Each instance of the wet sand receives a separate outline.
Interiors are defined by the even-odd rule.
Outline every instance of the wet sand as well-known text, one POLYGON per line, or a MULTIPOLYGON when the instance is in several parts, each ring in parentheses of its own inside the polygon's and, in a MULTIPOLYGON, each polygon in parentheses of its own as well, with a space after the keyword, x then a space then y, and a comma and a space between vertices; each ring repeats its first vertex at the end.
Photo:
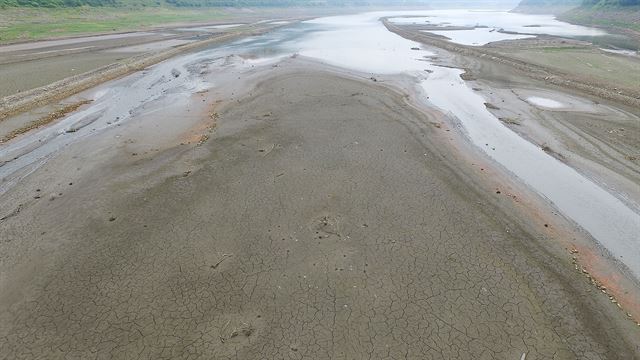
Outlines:
POLYGON ((503 200, 491 186, 503 173, 492 164, 477 170, 450 142, 455 135, 438 112, 423 112, 408 104, 404 94, 291 58, 260 77, 259 84, 227 99, 203 93, 185 109, 179 108, 144 117, 72 145, 0 198, 0 208, 23 204, 2 221, 2 275, 0 355, 7 358, 115 357, 170 358, 522 358, 635 358, 640 352, 635 339, 639 329, 571 267, 570 258, 558 252, 547 227, 534 230, 517 202, 503 200))
MULTIPOLYGON (((640 87, 635 83, 618 83, 607 77, 606 70, 598 76, 590 76, 589 71, 578 72, 567 69, 569 64, 576 62, 575 55, 564 60, 563 66, 548 66, 537 61, 535 57, 544 57, 544 54, 529 54, 529 58, 520 58, 511 54, 514 49, 532 47, 528 50, 544 47, 554 48, 572 46, 565 43, 575 43, 575 41, 560 38, 537 40, 513 40, 503 42, 510 45, 503 45, 499 42, 482 46, 467 46, 453 43, 444 38, 424 32, 421 26, 404 26, 395 24, 386 19, 382 20, 388 30, 408 39, 463 56, 483 60, 490 60, 495 63, 505 65, 524 74, 531 79, 545 83, 550 86, 556 86, 572 92, 575 91, 626 106, 640 108, 640 87)), ((630 60, 633 64, 629 65, 629 59, 625 59, 626 68, 635 69, 635 60, 630 60)), ((629 75, 634 78, 635 71, 629 75)), ((578 46, 585 46, 580 41, 578 46)))
MULTIPOLYGON (((210 43, 217 38, 223 38, 233 33, 259 33, 268 28, 283 25, 266 22, 252 22, 236 27, 225 25, 210 25, 206 29, 187 24, 181 24, 188 28, 160 27, 153 30, 90 36, 85 36, 53 40, 38 41, 6 45, 0 45, 0 77, 4 80, 0 89, 0 101, 4 97, 12 95, 17 96, 22 94, 27 98, 29 93, 52 83, 91 72, 97 75, 108 72, 109 66, 126 65, 144 57, 150 58, 162 52, 174 52, 181 47, 185 49, 194 49, 194 43, 210 43)), ((300 18, 284 14, 293 22, 300 18)), ((101 82, 111 80, 108 75, 101 82)), ((4 110, 0 107, 0 114, 4 110)))
POLYGON ((17 94, 24 91, 47 85, 53 82, 90 71, 116 62, 129 56, 117 53, 96 52, 92 53, 76 54, 47 58, 24 62, 20 62, 0 65, 0 76, 4 80, 0 91, 0 98, 6 96, 17 94))
POLYGON ((640 182, 640 140, 640 112, 637 108, 627 107, 612 103, 574 91, 570 91, 530 79, 519 71, 502 64, 459 56, 447 59, 452 63, 467 69, 473 79, 470 83, 492 106, 491 112, 511 129, 553 156, 574 168, 614 194, 631 206, 640 203, 640 194, 637 189, 640 182), (563 105, 559 109, 533 105, 528 99, 534 97, 555 100, 563 105))

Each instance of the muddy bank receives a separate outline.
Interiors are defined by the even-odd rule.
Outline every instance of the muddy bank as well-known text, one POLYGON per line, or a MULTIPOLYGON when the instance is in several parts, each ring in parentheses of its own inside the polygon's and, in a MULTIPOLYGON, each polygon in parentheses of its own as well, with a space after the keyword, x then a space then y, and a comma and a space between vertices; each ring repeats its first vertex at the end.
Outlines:
POLYGON ((44 105, 50 102, 68 97, 81 91, 145 68, 185 52, 191 51, 215 44, 229 41, 246 36, 260 34, 283 25, 275 25, 263 24, 245 29, 212 36, 203 40, 181 45, 160 51, 135 56, 118 61, 94 70, 60 80, 44 86, 5 97, 0 99, 0 121, 12 115, 29 110, 35 107, 44 105))
POLYGON ((634 207, 640 203, 640 195, 637 191, 640 180, 640 144, 637 140, 640 136, 640 114, 637 109, 622 106, 574 91, 563 91, 542 81, 534 80, 510 66, 486 59, 443 53, 439 55, 441 63, 450 64, 467 69, 468 74, 474 74, 468 84, 485 98, 492 113, 512 130, 558 159, 576 169, 634 207), (537 105, 531 99, 553 100, 556 104, 556 108, 537 105))
POLYGON ((126 61, 122 54, 86 53, 82 54, 75 54, 15 63, 0 65, 0 76, 4 79, 0 91, 0 99, 6 96, 20 96, 21 91, 28 91, 60 81, 60 79, 65 79, 76 76, 79 79, 84 76, 88 76, 96 69, 105 72, 110 64, 126 61))
MULTIPOLYGON (((541 223, 539 233, 531 230, 531 218, 515 216, 518 204, 489 188, 477 173, 493 171, 490 165, 479 170, 461 160, 447 143, 449 130, 438 112, 421 113, 406 103, 406 97, 369 81, 357 81, 326 72, 289 70, 286 63, 270 71, 257 88, 218 104, 212 95, 196 99, 189 116, 201 116, 203 122, 215 113, 216 129, 202 145, 165 146, 144 155, 139 148, 156 149, 152 133, 168 134, 149 123, 132 122, 71 146, 0 199, 0 206, 25 202, 18 212, 0 222, 0 230, 8 237, 1 243, 3 292, 0 298, 0 355, 10 358, 110 356, 121 359, 131 354, 151 358, 299 358, 522 358, 634 358, 640 350, 632 341, 640 331, 575 271, 567 271, 571 261, 555 252, 541 223)), ((187 111, 169 112, 169 120, 187 111)))
POLYGON ((429 35, 409 26, 397 26, 385 18, 381 20, 388 30, 408 39, 420 42, 462 55, 486 59, 510 66, 535 80, 541 80, 551 85, 555 85, 572 90, 576 90, 590 95, 636 108, 640 108, 640 90, 633 88, 616 89, 603 87, 601 83, 592 83, 588 79, 555 72, 547 68, 518 59, 509 57, 487 48, 461 46, 438 37, 429 35))

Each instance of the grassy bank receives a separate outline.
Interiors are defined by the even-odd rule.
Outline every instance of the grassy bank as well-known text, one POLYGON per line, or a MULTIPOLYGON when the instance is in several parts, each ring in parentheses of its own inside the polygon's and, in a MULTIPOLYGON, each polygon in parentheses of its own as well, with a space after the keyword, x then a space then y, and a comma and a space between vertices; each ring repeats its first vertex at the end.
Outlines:
POLYGON ((4 43, 85 34, 107 32, 115 32, 142 29, 158 25, 164 25, 173 23, 207 21, 224 20, 228 15, 224 9, 216 8, 196 9, 190 8, 186 9, 166 7, 142 8, 79 7, 81 8, 7 8, 0 10, 0 43, 4 43))
POLYGON ((577 24, 601 27, 604 28, 611 28, 619 30, 632 30, 636 32, 640 32, 640 6, 631 6, 623 8, 588 8, 582 7, 571 10, 559 16, 561 20, 577 24))
POLYGON ((576 78, 585 78, 585 81, 591 80, 596 83, 603 84, 609 88, 628 89, 636 94, 640 93, 640 63, 634 59, 628 57, 602 53, 593 49, 564 47, 546 47, 542 48, 523 49, 506 53, 506 55, 550 69, 562 74, 568 74, 576 78))

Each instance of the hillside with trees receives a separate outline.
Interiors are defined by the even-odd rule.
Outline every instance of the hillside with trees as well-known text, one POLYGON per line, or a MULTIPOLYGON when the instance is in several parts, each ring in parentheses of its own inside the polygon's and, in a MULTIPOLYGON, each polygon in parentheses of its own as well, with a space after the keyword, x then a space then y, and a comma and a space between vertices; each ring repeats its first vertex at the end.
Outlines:
POLYGON ((583 0, 582 5, 583 7, 606 8, 616 8, 627 7, 640 6, 640 0, 583 0))
POLYGON ((522 0, 519 4, 513 11, 516 12, 538 14, 550 14, 548 13, 557 14, 562 13, 581 5, 582 0, 522 0))
POLYGON ((583 0, 581 6, 570 10, 559 15, 560 19, 568 22, 585 25, 596 26, 610 29, 614 29, 632 33, 635 37, 640 38, 640 0, 583 0))
POLYGON ((513 10, 514 12, 548 14, 556 14, 561 20, 577 24, 594 26, 625 31, 630 31, 636 33, 640 32, 640 0, 522 0, 518 6, 513 10))

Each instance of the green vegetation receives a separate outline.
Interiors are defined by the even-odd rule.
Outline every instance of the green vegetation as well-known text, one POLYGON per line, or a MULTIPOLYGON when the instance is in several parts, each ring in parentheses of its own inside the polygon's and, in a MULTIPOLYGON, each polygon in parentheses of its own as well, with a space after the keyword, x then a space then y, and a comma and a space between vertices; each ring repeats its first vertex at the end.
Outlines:
POLYGON ((535 7, 563 6, 579 6, 583 0, 522 0, 519 4, 519 6, 526 7, 526 6, 535 7))
POLYGON ((561 47, 545 47, 536 49, 525 49, 510 53, 508 55, 522 60, 553 69, 561 73, 565 73, 579 78, 585 76, 593 79, 599 83, 606 84, 610 89, 614 87, 632 89, 636 92, 640 90, 640 63, 633 58, 603 53, 589 48, 561 47))
POLYGON ((614 8, 632 6, 640 6, 640 0, 583 0, 582 5, 583 7, 606 8, 614 8))
POLYGON ((540 13, 547 14, 551 13, 556 14, 562 13, 581 5, 582 0, 522 0, 519 4, 514 11, 518 12, 529 13, 540 13))
POLYGON ((166 7, 144 8, 81 7, 79 8, 50 8, 45 10, 36 8, 8 8, 0 11, 0 42, 4 43, 8 42, 93 33, 113 32, 142 29, 155 25, 187 22, 224 20, 228 14, 222 9, 182 9, 166 7))
POLYGON ((551 13, 558 14, 561 20, 577 24, 592 26, 597 26, 612 29, 616 29, 624 31, 631 30, 640 31, 640 0, 522 0, 515 10, 520 12, 537 13, 551 13))
MULTIPOLYGON (((319 7, 326 6, 365 5, 380 4, 389 0, 0 0, 0 43, 99 33, 138 30, 158 25, 193 22, 210 22, 220 20, 230 20, 232 11, 229 7, 269 7, 273 13, 286 6, 308 6, 319 7)), ((392 4, 401 5, 421 3, 425 0, 397 0, 392 4)))
MULTIPOLYGON (((230 18, 231 7, 268 7, 275 11, 282 7, 293 6, 322 7, 322 6, 369 5, 389 3, 389 0, 0 0, 0 43, 107 32, 117 32, 142 29, 157 25, 192 22, 208 22, 230 18)), ((421 4, 426 0, 394 0, 393 5, 421 4)))
POLYGON ((559 18, 565 21, 578 24, 603 27, 612 29, 640 31, 640 0, 584 0, 582 6, 578 7, 560 15, 559 18))
MULTIPOLYGON (((268 6, 273 7, 296 6, 332 6, 355 5, 372 5, 386 3, 390 1, 382 0, 0 0, 0 8, 17 7, 34 7, 57 8, 89 6, 94 7, 130 7, 134 6, 151 7, 165 6, 188 7, 257 7, 268 6)), ((396 5, 423 3, 419 0, 397 0, 392 3, 396 5)))
POLYGON ((616 8, 630 6, 636 6, 640 5, 640 0, 522 0, 519 4, 519 6, 532 6, 543 7, 566 6, 589 8, 616 8))
POLYGON ((640 8, 635 9, 632 11, 624 11, 609 9, 600 9, 596 10, 592 9, 577 8, 570 11, 559 16, 559 19, 568 22, 576 24, 594 26, 605 28, 640 31, 640 22, 639 18, 640 14, 640 8))

